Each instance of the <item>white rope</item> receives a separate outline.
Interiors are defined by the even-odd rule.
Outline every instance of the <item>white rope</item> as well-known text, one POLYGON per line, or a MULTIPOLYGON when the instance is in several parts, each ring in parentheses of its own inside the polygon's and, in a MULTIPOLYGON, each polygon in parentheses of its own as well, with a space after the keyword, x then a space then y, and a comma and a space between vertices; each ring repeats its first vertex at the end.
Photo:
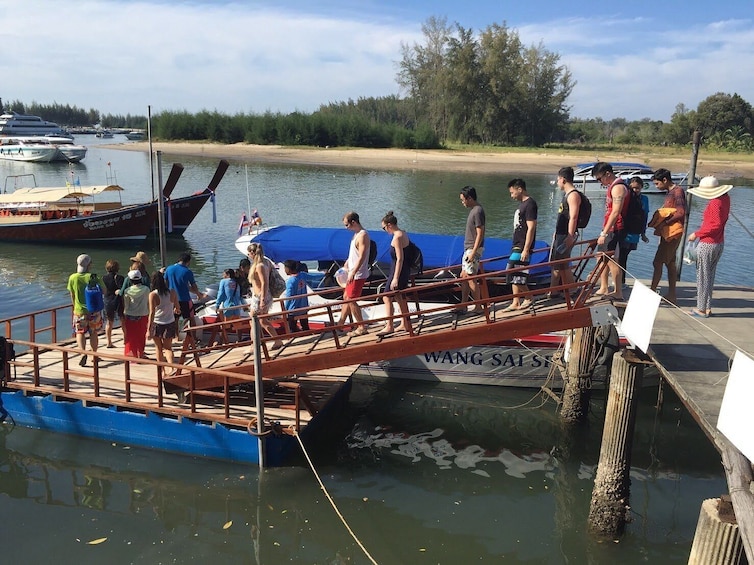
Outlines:
POLYGON ((377 562, 371 555, 353 531, 346 521, 344 517, 337 507, 334 501, 328 492, 313 464, 298 433, 293 429, 293 434, 297 439, 313 473, 323 492, 333 508, 336 514, 344 525, 346 529, 357 544, 362 550, 368 559, 373 563, 377 565, 377 562))

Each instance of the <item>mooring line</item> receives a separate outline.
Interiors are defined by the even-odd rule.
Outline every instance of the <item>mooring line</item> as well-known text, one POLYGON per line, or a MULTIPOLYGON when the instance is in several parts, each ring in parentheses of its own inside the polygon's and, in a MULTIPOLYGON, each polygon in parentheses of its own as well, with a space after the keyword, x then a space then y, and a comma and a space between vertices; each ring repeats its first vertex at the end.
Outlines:
POLYGON ((342 514, 339 510, 330 494, 327 490, 315 468, 311 459, 298 433, 294 429, 293 434, 298 441, 300 446, 315 477, 321 488, 334 510, 336 514, 340 519, 351 536, 367 557, 371 562, 377 565, 377 561, 373 558, 366 548, 358 538, 355 533, 351 528, 342 514))

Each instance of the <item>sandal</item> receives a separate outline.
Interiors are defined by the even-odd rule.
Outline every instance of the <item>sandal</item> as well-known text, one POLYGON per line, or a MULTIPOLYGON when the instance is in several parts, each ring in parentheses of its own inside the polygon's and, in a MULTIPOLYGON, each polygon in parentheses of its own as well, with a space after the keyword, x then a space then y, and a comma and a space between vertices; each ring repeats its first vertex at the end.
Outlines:
POLYGON ((388 328, 386 327, 381 330, 377 332, 376 333, 377 336, 383 336, 391 334, 396 330, 393 328, 388 328))
POLYGON ((702 318, 708 318, 709 314, 704 313, 700 311, 695 308, 694 308, 690 311, 690 315, 693 317, 702 318))
POLYGON ((519 310, 523 310, 528 308, 532 305, 532 301, 530 299, 526 299, 515 309, 519 310))
POLYGON ((366 329, 362 327, 362 328, 355 329, 348 333, 347 335, 350 337, 354 337, 363 336, 367 334, 368 333, 366 329))

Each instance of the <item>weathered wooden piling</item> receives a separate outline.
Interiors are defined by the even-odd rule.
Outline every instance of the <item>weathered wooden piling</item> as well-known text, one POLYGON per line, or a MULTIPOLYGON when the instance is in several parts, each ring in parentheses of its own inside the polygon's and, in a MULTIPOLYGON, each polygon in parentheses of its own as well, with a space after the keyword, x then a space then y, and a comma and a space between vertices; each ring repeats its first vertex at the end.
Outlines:
POLYGON ((698 523, 689 558, 688 565, 739 565, 747 562, 744 551, 744 547, 735 518, 729 497, 703 500, 698 523))
POLYGON ((588 415, 588 411, 591 394, 591 378, 593 370, 595 337, 597 330, 596 326, 574 329, 570 353, 567 363, 564 378, 564 387, 560 412, 561 419, 566 423, 575 423, 585 420, 588 415))
POLYGON ((633 350, 624 350, 613 357, 611 376, 599 462, 593 489, 588 522, 589 531, 599 536, 613 538, 621 534, 626 523, 629 510, 631 447, 636 415, 636 399, 642 383, 644 364, 633 350))

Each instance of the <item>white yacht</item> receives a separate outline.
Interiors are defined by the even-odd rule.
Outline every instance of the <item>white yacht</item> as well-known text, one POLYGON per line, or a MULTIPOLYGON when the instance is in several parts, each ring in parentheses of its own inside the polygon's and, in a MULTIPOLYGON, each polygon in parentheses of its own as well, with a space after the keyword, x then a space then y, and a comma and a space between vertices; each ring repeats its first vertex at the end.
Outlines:
POLYGON ((12 160, 46 162, 55 161, 66 161, 72 163, 79 162, 85 158, 88 148, 83 145, 75 144, 72 138, 64 136, 48 136, 14 136, 0 137, 0 158, 12 160))
POLYGON ((0 115, 0 135, 11 136, 9 135, 22 136, 43 136, 48 134, 61 135, 65 134, 64 130, 55 123, 44 120, 37 116, 19 114, 11 110, 10 112, 0 115))

